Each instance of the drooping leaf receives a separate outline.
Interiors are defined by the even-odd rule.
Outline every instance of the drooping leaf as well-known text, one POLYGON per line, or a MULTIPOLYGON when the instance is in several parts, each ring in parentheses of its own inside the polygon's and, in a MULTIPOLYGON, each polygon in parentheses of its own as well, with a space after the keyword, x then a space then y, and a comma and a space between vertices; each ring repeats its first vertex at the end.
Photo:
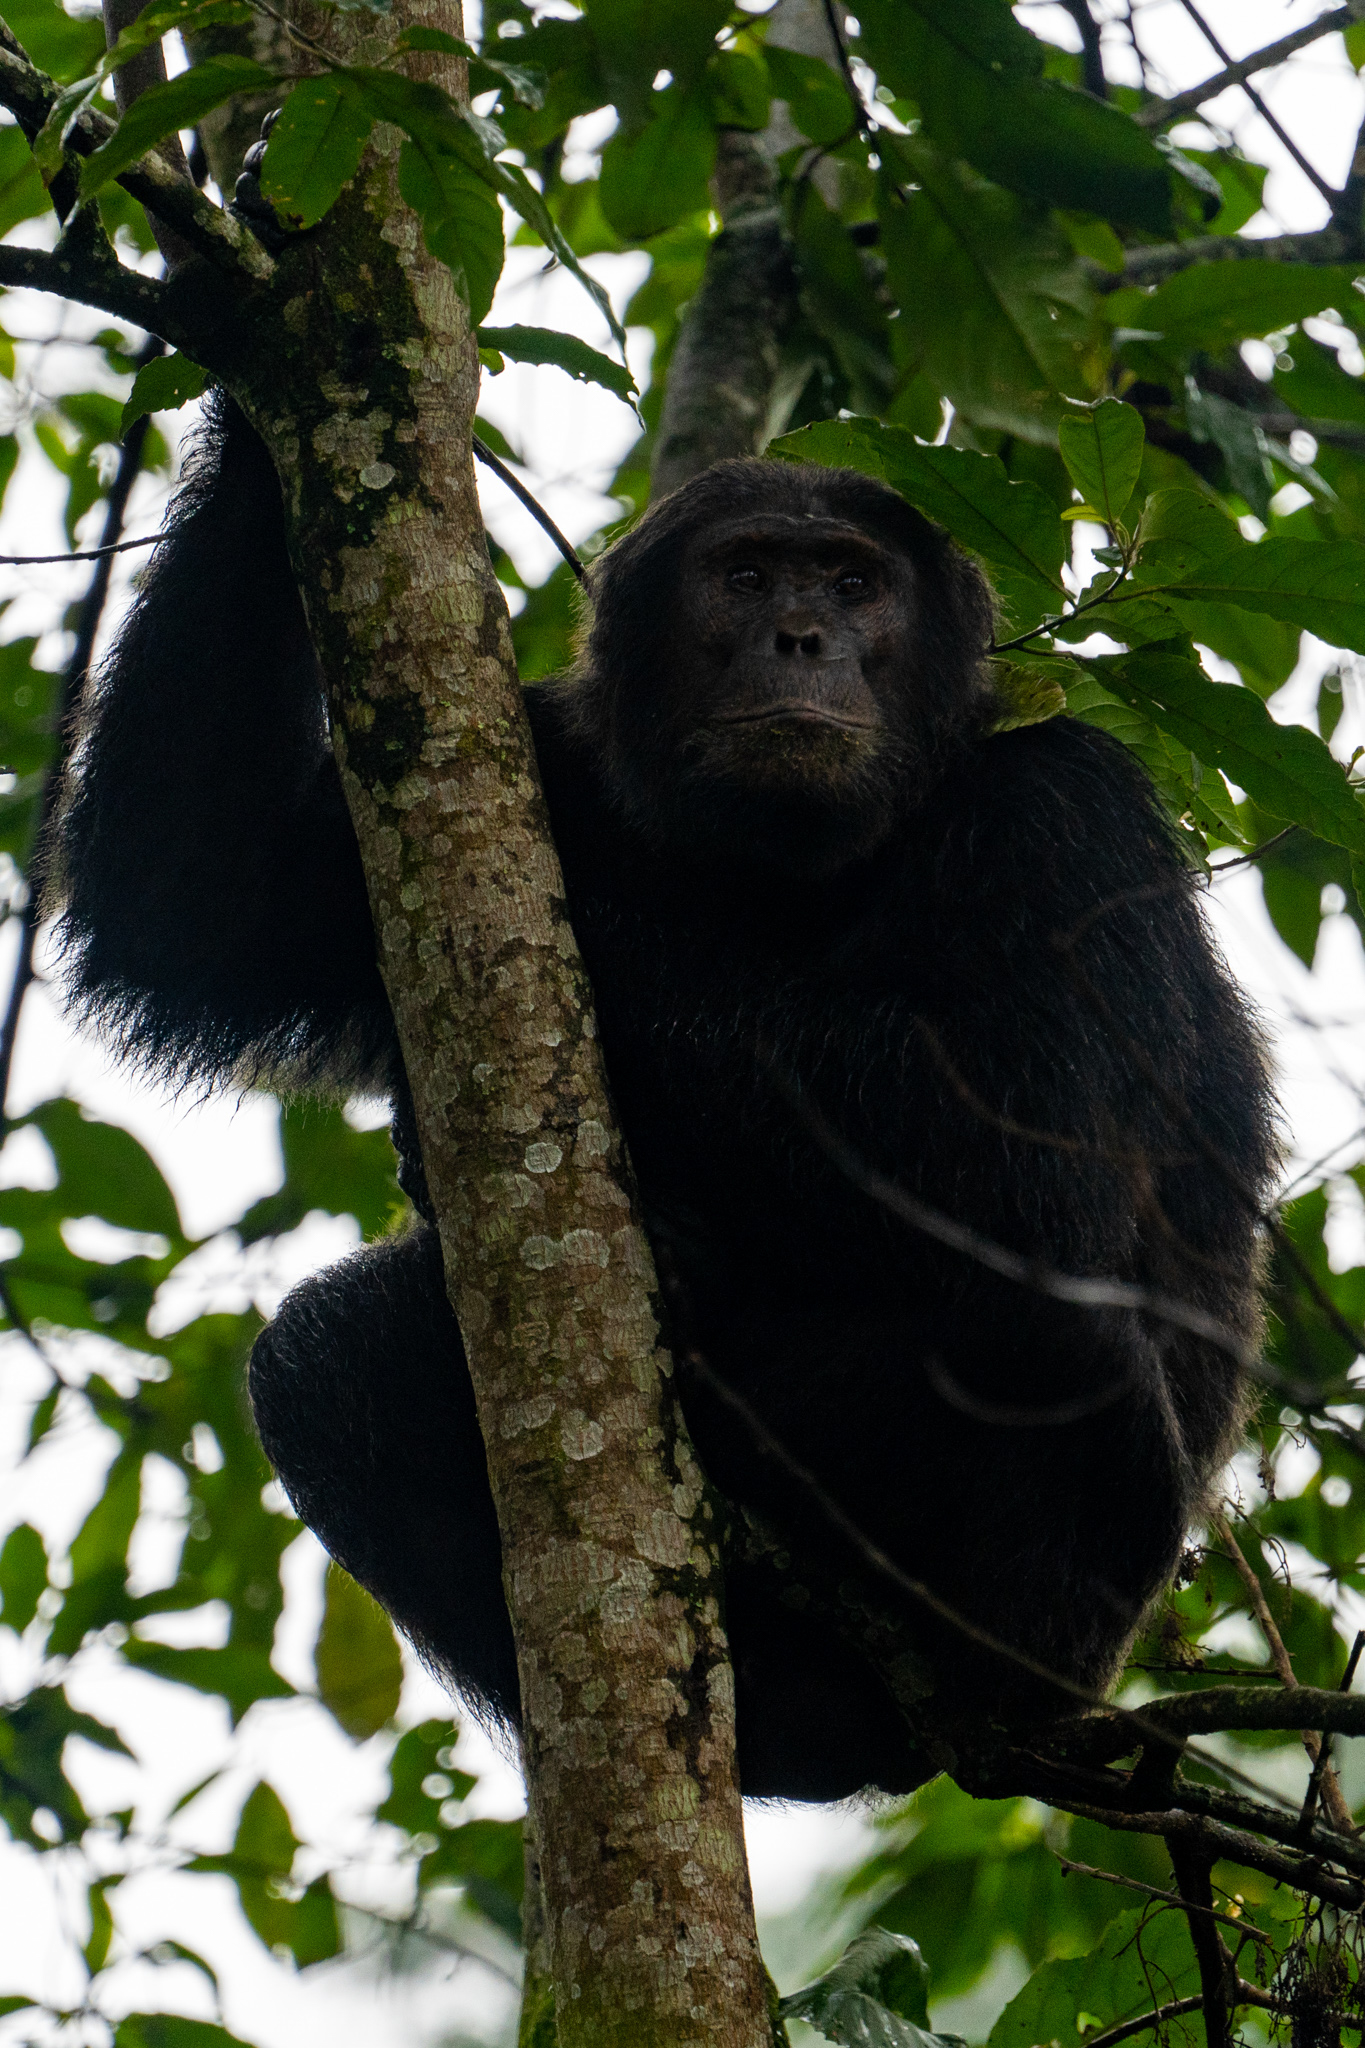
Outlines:
POLYGON ((555 330, 519 325, 498 328, 480 327, 478 338, 480 346, 523 363, 554 365, 579 381, 598 383, 626 401, 636 394, 636 386, 628 368, 601 354, 576 336, 555 330))
POLYGON ((322 219, 356 171, 373 125, 373 115, 346 76, 334 72, 300 82, 288 96, 272 129, 261 170, 261 192, 294 229, 309 229, 322 219))
POLYGON ((333 1562, 328 1569, 324 1615, 314 1654, 320 1698, 341 1727, 356 1740, 366 1740, 389 1722, 398 1708, 403 1676, 402 1658, 388 1616, 350 1576, 333 1562))
POLYGON ((122 117, 113 135, 80 164, 80 189, 83 197, 91 197, 105 182, 117 176, 165 137, 192 126, 213 109, 237 95, 268 90, 276 84, 276 74, 251 58, 228 53, 212 57, 142 94, 122 117))
POLYGON ((490 309, 505 256, 501 207, 486 182, 457 157, 429 147, 409 136, 400 151, 399 184, 402 195, 421 217, 424 239, 430 251, 448 265, 468 305, 471 322, 477 324, 490 309))
POLYGON ((995 0, 870 0, 858 9, 862 52, 882 80, 918 103, 928 136, 951 156, 965 158, 1001 186, 1048 204, 1087 211, 1159 233, 1169 232, 1171 221, 1170 171, 1151 138, 1116 108, 1044 78, 1045 48, 995 0))
POLYGON ((157 411, 176 410, 203 394, 210 380, 210 374, 179 352, 157 357, 140 367, 121 416, 122 432, 124 436, 137 419, 157 411))
POLYGON ((1083 413, 1066 415, 1059 425, 1059 449, 1073 484, 1080 490, 1084 502, 1094 508, 1111 530, 1121 521, 1137 485, 1145 444, 1145 431, 1141 414, 1133 407, 1107 397, 1083 413))

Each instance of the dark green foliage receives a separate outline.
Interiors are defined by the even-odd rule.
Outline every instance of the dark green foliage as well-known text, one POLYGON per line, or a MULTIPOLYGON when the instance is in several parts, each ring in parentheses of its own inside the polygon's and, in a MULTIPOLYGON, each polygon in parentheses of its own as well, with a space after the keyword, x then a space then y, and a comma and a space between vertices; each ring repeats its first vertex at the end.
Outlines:
MULTIPOLYGON (((611 483, 626 518, 642 509, 670 357, 714 233, 708 180, 718 124, 757 130, 777 103, 809 145, 783 160, 779 196, 801 289, 773 400, 774 455, 865 468, 945 525, 989 570, 1013 654, 1003 722, 1067 712, 1121 739, 1151 775, 1195 859, 1253 848, 1272 924, 1306 966, 1334 896, 1361 932, 1365 808, 1338 733, 1343 691, 1325 686, 1309 724, 1285 727, 1264 706, 1296 665, 1302 631, 1365 652, 1365 380, 1344 367, 1365 324, 1357 262, 1200 261, 1151 286, 1123 269, 1151 240, 1236 235, 1260 205, 1265 172, 1230 146, 1169 153, 1129 119, 1139 95, 1085 96, 1078 65, 997 0, 861 0, 856 44, 909 134, 880 134, 875 169, 843 77, 819 60, 764 46, 762 22, 713 0, 590 0, 577 18, 536 20, 525 0, 488 0, 471 84, 490 118, 473 121, 395 71, 330 71, 285 87, 262 182, 290 228, 319 233, 377 118, 404 132, 404 189, 480 318, 501 271, 503 198, 523 220, 517 238, 581 274, 585 257, 644 245, 651 265, 625 316, 655 339, 643 432, 611 483), (560 171, 569 122, 610 105, 620 118, 598 176, 566 183, 560 171), (1109 530, 1075 623, 1061 570, 1086 504, 1109 530), (1238 345, 1259 336, 1276 349, 1270 382, 1253 379, 1238 345), (1288 414, 1318 443, 1306 464, 1289 448, 1288 414), (1230 661, 1239 681, 1211 681, 1198 649, 1230 661), (1091 630, 1104 630, 1122 652, 1078 654, 1091 630), (837 168, 837 189, 810 175, 819 148, 837 168), (1267 530, 1253 543, 1236 523, 1250 511, 1267 530)), ((105 1486, 64 1557, 22 1522, 0 1544, 0 1626, 43 1648, 43 1680, 0 1713, 0 1820, 36 1853, 83 1841, 90 1820, 67 1774, 67 1738, 118 1750, 122 1737, 70 1705, 62 1681, 91 1641, 143 1674, 223 1699, 234 1720, 292 1690, 271 1661, 293 1519, 261 1500, 268 1475, 246 1420, 240 1376, 259 1318, 203 1314, 168 1336, 147 1329, 156 1294, 194 1251, 158 1167, 129 1135, 58 1100, 24 1117, 51 1150, 56 1185, 0 1189, 0 1224, 19 1239, 4 1271, 11 1307, 61 1359, 70 1335, 117 1345, 118 1367, 41 1393, 29 1424, 30 1451, 86 1416, 111 1432, 105 1486), (171 1585, 130 1593, 128 1561, 149 1457, 167 1461, 184 1484, 184 1542, 171 1585), (156 1639, 156 1621, 220 1601, 229 1618, 222 1648, 182 1648, 156 1639), (88 1218, 132 1236, 94 1257, 72 1250, 88 1218)), ((886 1821, 875 1853, 826 1897, 833 1950, 866 1922, 914 1939, 940 2001, 980 1987, 1004 1943, 1035 1973, 994 2024, 993 2048, 1074 2041, 1190 1989, 1190 1948, 1178 1916, 1113 1884, 1063 1872, 1058 1855, 1164 1890, 1171 1870, 1158 1843, 1017 1801, 974 1801, 943 1779, 886 1821)), ((1365 1484, 1350 1426, 1308 1406, 1311 1388, 1342 1393, 1365 1314, 1365 1267, 1334 1272, 1326 1248, 1331 1205, 1360 1199, 1360 1168, 1291 1199, 1271 1262, 1267 1359, 1290 1383, 1265 1389, 1253 1426, 1266 1462, 1307 1440, 1317 1469, 1238 1529, 1301 1681, 1334 1687, 1346 1657, 1338 1590, 1365 1592, 1365 1484)), ((398 1738, 377 1819, 405 1835, 419 1897, 453 1889, 507 1934, 520 1928, 520 1827, 463 1816, 472 1780, 451 1766, 452 1725, 432 1720, 398 1738)), ((283 1185, 237 1220, 246 1245, 295 1229, 311 1212, 348 1213, 374 1238, 403 1214, 387 1138, 316 1104, 282 1112, 283 1185)), ((100 501, 112 453, 138 411, 183 403, 198 373, 170 357, 116 398, 106 373, 130 374, 129 339, 114 331, 96 341, 89 387, 39 409, 36 440, 63 486, 67 538, 100 501)), ((249 1925, 303 1964, 334 1954, 341 1936, 328 1876, 295 1886, 296 1822, 262 1783, 244 1803, 231 1852, 194 1867, 231 1876, 249 1925)), ((1242 1581, 1215 1545, 1200 1554, 1134 1654, 1139 1682, 1177 1692, 1265 1666, 1242 1581), (1206 1645, 1219 1624, 1240 1625, 1236 1651, 1206 1645)), ((43 772, 54 757, 57 675, 24 636, 0 649, 0 850, 21 870, 31 849, 43 772)), ((319 1696, 354 1736, 383 1742, 396 1695, 393 1635, 334 1577, 316 1660, 319 1696)), ((221 57, 148 99, 86 176, 106 228, 152 248, 142 208, 101 175, 263 74, 221 57)), ((934 2029, 919 1965, 892 1984, 908 1952, 862 1949, 819 2007, 835 2040, 841 1988, 867 2041, 914 2042, 934 2029)), ((42 0, 9 0, 4 18, 40 67, 94 93, 105 45, 99 18, 42 0)), ((527 593, 513 630, 525 680, 570 662, 581 603, 565 567, 527 593)), ((572 336, 506 325, 481 336, 490 357, 546 363, 632 398, 624 367, 572 336)), ((18 128, 0 129, 0 235, 49 210, 41 176, 18 128)), ((219 2025, 142 2011, 117 2019, 114 2048, 233 2048, 219 2025)), ((1290 1894, 1227 1866, 1218 1881, 1283 1953, 1299 1930, 1290 1894)), ((95 2010, 119 1919, 116 1883, 91 1870, 82 1954, 95 2010)), ((244 20, 236 0, 160 0, 138 32, 244 20)), ((1296 1737, 1260 1736, 1227 1752, 1256 1769, 1306 1772, 1296 1737)), ((9 482, 19 443, 0 437, 0 491, 9 482)), ((809 1944, 804 1978, 835 1960, 809 1944)), ((137 1850, 128 1815, 102 1817, 137 1850)), ((157 1957, 208 1966, 171 1943, 157 1957)), ((410 50, 447 48, 418 31, 410 50)))

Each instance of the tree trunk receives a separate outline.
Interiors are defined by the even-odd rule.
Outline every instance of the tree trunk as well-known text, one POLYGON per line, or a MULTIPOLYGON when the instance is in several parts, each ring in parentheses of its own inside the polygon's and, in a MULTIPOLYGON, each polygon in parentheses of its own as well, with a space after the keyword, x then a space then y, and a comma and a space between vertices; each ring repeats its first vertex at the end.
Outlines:
MULTIPOLYGON (((331 698, 337 754, 368 878, 383 975, 393 1005, 488 1455, 520 1668, 531 1835, 539 1845, 560 2048, 672 2048, 699 2042, 757 2048, 773 2039, 746 1871, 716 1519, 680 1417, 656 1314, 654 1273, 607 1094, 588 985, 571 931, 515 674, 506 610, 488 560, 469 451, 480 369, 465 306, 397 193, 398 136, 380 129, 356 179, 298 271, 308 284, 288 298, 289 360, 260 351, 231 382, 271 450, 282 477, 295 564, 331 698)), ((385 21, 393 36, 413 20, 461 33, 458 6, 414 0, 385 21)))
MULTIPOLYGON (((759 133, 720 129, 713 194, 723 226, 708 252, 702 283, 684 318, 671 363, 659 425, 652 474, 652 496, 663 497, 718 460, 760 454, 775 430, 770 409, 786 336, 799 310, 799 279, 778 206, 777 157, 803 142, 783 102, 775 101, 768 127, 759 133)), ((822 0, 778 0, 766 39, 773 45, 833 62, 836 54, 822 0)), ((832 201, 838 166, 826 160, 815 167, 814 180, 832 201)))

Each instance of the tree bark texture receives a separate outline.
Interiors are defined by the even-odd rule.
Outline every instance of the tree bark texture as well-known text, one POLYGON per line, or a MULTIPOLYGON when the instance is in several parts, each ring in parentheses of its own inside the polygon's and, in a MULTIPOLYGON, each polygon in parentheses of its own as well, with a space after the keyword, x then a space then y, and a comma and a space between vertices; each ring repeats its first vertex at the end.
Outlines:
MULTIPOLYGON (((677 1408, 656 1314, 654 1272, 610 1108, 588 985, 569 923, 514 667, 506 609, 488 560, 469 451, 480 369, 465 306, 397 193, 398 134, 382 129, 322 235, 281 260, 293 373, 256 346, 232 384, 271 450, 283 481, 294 562, 330 694, 337 754, 368 878, 381 964, 414 1094, 423 1152, 486 1443, 519 1659, 532 1836, 539 1846, 559 2048, 759 2047, 772 2041, 745 1861, 716 1520, 677 1408)), ((458 7, 445 0, 394 7, 387 33, 418 23, 461 33, 458 7)))
MULTIPOLYGON (((803 142, 783 102, 774 101, 768 127, 759 133, 720 129, 713 193, 723 226, 708 252, 702 283, 683 320, 669 371, 652 470, 652 496, 665 495, 720 459, 759 454, 784 423, 771 418, 784 340, 799 310, 799 279, 778 206, 777 157, 803 142)), ((779 0, 767 33, 769 44, 833 62, 837 57, 822 0, 779 0)), ((812 173, 821 191, 833 204, 839 166, 825 160, 812 173)))

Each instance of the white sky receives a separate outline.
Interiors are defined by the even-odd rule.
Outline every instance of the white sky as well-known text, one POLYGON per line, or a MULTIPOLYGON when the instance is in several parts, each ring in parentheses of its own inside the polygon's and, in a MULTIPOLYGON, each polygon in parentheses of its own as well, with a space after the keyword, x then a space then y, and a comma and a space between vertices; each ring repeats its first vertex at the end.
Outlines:
MULTIPOLYGON (((168 1830, 167 1840, 211 1851, 229 1842, 243 1792, 266 1774, 294 1813, 297 1831, 348 1851, 360 1845, 359 1821, 384 1765, 384 1738, 356 1750, 310 1700, 260 1705, 232 1738, 220 1703, 137 1677, 98 1652, 84 1658, 71 1691, 78 1704, 119 1725, 140 1757, 144 1825, 217 1766, 227 1775, 168 1830)), ((380 2048, 449 2039, 456 2026, 491 2040, 506 2023, 510 1996, 482 1966, 383 1982, 358 1965, 325 1966, 299 1979, 265 1956, 236 1913, 229 1881, 148 1874, 113 1895, 128 1950, 170 1934, 211 1957, 222 1976, 228 2025, 266 2048, 380 2048)), ((1342 1162, 1361 1156, 1347 1142, 1365 1121, 1365 965, 1355 930, 1343 916, 1327 920, 1312 975, 1279 944, 1265 919, 1255 878, 1244 871, 1215 890, 1214 920, 1231 962, 1263 1008, 1276 1042, 1295 1153, 1304 1162, 1343 1145, 1342 1162)), ((273 1107, 255 1098, 177 1104, 115 1071, 98 1047, 73 1035, 46 989, 27 998, 12 1087, 15 1110, 62 1091, 135 1132, 162 1162, 192 1233, 209 1235, 280 1182, 273 1107)), ((551 370, 514 367, 486 385, 483 410, 529 458, 528 482, 572 539, 582 539, 612 513, 603 491, 636 429, 628 411, 608 396, 551 370)), ((78 1996, 80 1983, 62 1964, 68 1930, 84 1934, 81 1905, 59 1860, 0 1843, 0 1988, 63 2001, 78 1996)), ((1258 82, 1281 120, 1329 181, 1344 176, 1365 98, 1334 37, 1258 82)), ((798 1901, 817 1870, 854 1859, 868 1834, 859 1814, 767 1809, 749 1813, 751 1855, 760 1910, 779 1913, 798 1901)), ((58 1545, 73 1532, 96 1494, 112 1447, 96 1428, 69 1428, 3 1485, 0 1531, 29 1518, 58 1545)), ((253 1297, 269 1311, 287 1284, 355 1239, 346 1223, 316 1221, 270 1252, 243 1257, 221 1237, 198 1260, 201 1298, 237 1308, 253 1297)), ((1321 225, 1324 202, 1238 92, 1210 108, 1252 157, 1272 165, 1258 234, 1321 225)), ((6 322, 48 346, 23 350, 21 375, 38 396, 87 382, 87 361, 63 343, 103 324, 47 298, 10 294, 6 322)), ((591 304, 562 272, 543 276, 532 251, 514 251, 491 320, 571 327, 602 347, 606 334, 591 304)), ((1193 84, 1219 67, 1177 0, 1150 0, 1138 10, 1139 33, 1162 90, 1193 84)), ((47 464, 28 457, 10 488, 0 529, 0 553, 60 550, 59 498, 47 464)), ((1323 11, 1308 0, 1206 0, 1201 11, 1234 56, 1261 46, 1323 11)), ((321 1553, 304 1535, 289 1554, 290 1597, 276 1657, 281 1669, 305 1686, 320 1594, 321 1553)), ((5 634, 51 630, 86 571, 0 569, 0 596, 19 591, 5 634)), ((109 2000, 112 2011, 165 2002, 209 2018, 204 1983, 188 1968, 155 1972, 134 1962, 121 1969, 109 2000)), ((555 565, 550 544, 497 481, 479 476, 488 525, 533 582, 555 565)), ((0 1471, 13 1467, 41 1381, 18 1340, 5 1340, 0 1388, 0 1471)), ((473 1811, 517 1812, 519 1782, 476 1732, 465 1737, 472 1767, 485 1771, 473 1811)), ((169 1539, 175 1496, 151 1486, 137 1540, 140 1569, 152 1574, 169 1539)), ((80 1770, 92 1802, 116 1807, 134 1791, 132 1767, 86 1752, 80 1770)), ((1281 716, 1306 715, 1326 653, 1313 647, 1274 707, 1281 716)), ((591 260, 621 308, 648 267, 641 255, 591 260)), ((443 1694, 414 1667, 403 1702, 407 1721, 445 1711, 443 1694)), ((1030 4, 1019 11, 1040 32, 1073 47, 1077 32, 1062 7, 1030 4)), ((1365 742, 1365 688, 1352 677, 1337 750, 1365 742)), ((22 1691, 32 1673, 0 1630, 0 1697, 22 1691)), ((1337 1224, 1340 1259, 1363 1256, 1361 1217, 1344 1204, 1337 1224)), ((161 493, 147 480, 135 498, 129 532, 152 530, 161 493)), ((0 1163, 0 1177, 24 1180, 33 1166, 17 1140, 0 1163)), ((355 1897, 395 1897, 382 1868, 356 1879, 355 1897)), ((179 1640, 213 1640, 218 1616, 190 1617, 179 1640)), ((1126 41, 1116 19, 1109 30, 1112 75, 1120 75, 1126 41)), ((633 336, 632 362, 641 383, 648 369, 649 336, 633 336)), ((14 935, 0 930, 0 988, 7 982, 14 935)))

